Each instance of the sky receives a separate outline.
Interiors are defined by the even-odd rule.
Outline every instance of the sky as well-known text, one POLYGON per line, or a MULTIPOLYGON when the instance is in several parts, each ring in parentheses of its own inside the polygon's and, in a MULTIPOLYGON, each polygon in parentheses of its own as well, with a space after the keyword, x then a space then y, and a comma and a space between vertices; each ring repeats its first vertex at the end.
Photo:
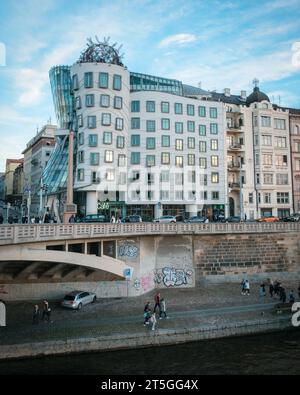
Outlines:
POLYGON ((88 0, 9 0, 0 4, 0 171, 4 171, 6 158, 20 158, 27 143, 49 119, 56 125, 48 74, 49 70, 54 65, 72 65, 86 46, 86 38, 91 37, 110 37, 110 41, 123 44, 124 64, 132 71, 179 79, 184 83, 198 86, 200 81, 203 89, 221 91, 225 88, 230 88, 232 94, 239 94, 241 90, 252 91, 254 78, 258 78, 261 90, 268 94, 272 102, 286 106, 300 108, 300 0, 88 0))

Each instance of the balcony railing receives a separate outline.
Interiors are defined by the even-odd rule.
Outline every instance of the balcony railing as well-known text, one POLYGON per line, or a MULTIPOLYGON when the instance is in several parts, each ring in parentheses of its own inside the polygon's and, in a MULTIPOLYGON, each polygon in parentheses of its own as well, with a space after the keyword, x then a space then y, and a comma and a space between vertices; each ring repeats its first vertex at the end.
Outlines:
POLYGON ((237 143, 232 143, 234 144, 230 144, 228 148, 228 150, 241 150, 243 146, 241 145, 243 144, 237 143))
POLYGON ((241 163, 238 162, 236 163, 231 162, 227 164, 228 169, 231 170, 241 170, 241 163))
POLYGON ((232 182, 234 183, 228 183, 228 187, 233 190, 241 189, 240 188, 240 183, 236 182, 232 182))

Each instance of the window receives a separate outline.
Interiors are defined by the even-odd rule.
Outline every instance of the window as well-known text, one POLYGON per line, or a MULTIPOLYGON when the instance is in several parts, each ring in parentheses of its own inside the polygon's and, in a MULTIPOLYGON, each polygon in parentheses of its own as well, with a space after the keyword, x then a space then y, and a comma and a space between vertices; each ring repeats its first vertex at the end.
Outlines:
POLYGON ((155 120, 147 120, 146 123, 146 131, 149 132, 155 132, 156 130, 156 124, 155 120))
POLYGON ((272 146, 272 136, 270 135, 262 135, 262 145, 268 146, 272 146))
POLYGON ((286 167, 287 165, 287 155, 276 155, 276 166, 281 166, 286 167))
POLYGON ((206 136, 206 125, 199 125, 199 135, 204 136, 206 136))
POLYGON ((109 107, 110 105, 110 96, 108 95, 100 95, 100 106, 103 107, 109 107))
POLYGON ((107 113, 102 113, 102 119, 101 124, 104 126, 110 126, 111 124, 111 114, 107 113))
POLYGON ((166 152, 162 152, 161 155, 161 164, 165 164, 166 165, 170 164, 170 153, 166 152))
POLYGON ((218 134, 218 124, 215 123, 211 123, 210 126, 210 133, 213 134, 218 134))
POLYGON ((116 118, 116 122, 115 129, 120 131, 123 130, 124 125, 123 118, 116 118))
POLYGON ((114 152, 111 150, 105 150, 105 162, 108 163, 112 163, 114 159, 114 152))
POLYGON ((218 140, 214 139, 211 139, 211 149, 212 151, 217 150, 218 150, 218 140))
POLYGON ((180 134, 184 133, 183 132, 183 122, 175 122, 175 133, 180 134))
POLYGON ((195 149, 195 138, 193 137, 188 137, 188 148, 191 149, 195 149))
POLYGON ((84 143, 84 133, 82 132, 80 133, 79 134, 79 145, 83 145, 84 143))
POLYGON ((85 96, 85 101, 86 107, 93 107, 94 105, 94 94, 89 94, 85 96))
POLYGON ((117 109, 122 109, 123 100, 122 97, 116 96, 114 98, 114 108, 117 109))
POLYGON ((293 132, 293 134, 298 135, 300 134, 300 130, 298 125, 294 125, 293 132))
POLYGON ((200 185, 207 185, 207 174, 200 174, 200 185))
POLYGON ((149 112, 155 112, 155 101, 146 101, 146 111, 149 112))
POLYGON ((113 89, 116 90, 121 90, 122 86, 122 77, 119 75, 114 75, 113 78, 113 89))
POLYGON ((170 147, 170 136, 166 135, 162 135, 161 138, 161 146, 164 147, 170 147))
POLYGON ((276 129, 285 130, 286 128, 286 123, 285 119, 281 119, 275 118, 274 121, 274 128, 276 129))
POLYGON ((90 134, 89 137, 89 147, 96 147, 98 143, 98 135, 96 134, 90 134))
POLYGON ((140 152, 131 152, 131 164, 140 164, 140 152))
POLYGON ((271 202, 271 193, 264 193, 264 203, 266 204, 270 204, 271 202))
POLYGON ((210 108, 210 118, 217 118, 217 108, 211 107, 210 108))
POLYGON ((131 146, 140 146, 140 135, 131 135, 131 146))
POLYGON ((264 173, 263 178, 264 182, 263 180, 264 184, 269 185, 273 185, 273 174, 269 173, 264 173))
POLYGON ((271 118, 266 116, 262 116, 261 119, 261 126, 264 127, 271 127, 271 118))
POLYGON ((81 109, 82 105, 81 104, 81 99, 79 95, 77 98, 76 96, 75 103, 76 109, 81 109))
POLYGON ((206 107, 204 106, 199 106, 198 109, 198 113, 200 117, 206 117, 206 107))
POLYGON ((299 171, 300 169, 300 159, 295 159, 295 170, 299 171))
POLYGON ((131 118, 131 129, 140 129, 140 118, 131 118))
POLYGON ((90 153, 90 165, 99 165, 99 153, 90 153))
POLYGON ((132 180, 134 181, 139 180, 140 176, 140 172, 138 171, 133 171, 132 174, 132 180))
POLYGON ((178 167, 183 167, 183 156, 175 156, 175 166, 178 167))
POLYGON ((165 118, 162 118, 161 121, 161 129, 164 130, 169 130, 170 128, 170 120, 165 118))
POLYGON ((79 151, 78 154, 78 163, 84 163, 84 151, 79 151))
POLYGON ((196 172, 194 171, 188 171, 188 182, 191 183, 196 183, 196 172))
POLYGON ((188 191, 188 200, 196 200, 196 191, 188 191))
POLYGON ((175 185, 183 185, 184 181, 184 174, 182 173, 175 173, 175 185))
POLYGON ((117 136, 116 145, 117 148, 124 148, 125 146, 125 137, 123 136, 117 136))
POLYGON ((99 75, 99 88, 108 88, 108 73, 100 72, 99 75))
POLYGON ((194 116, 195 111, 194 110, 194 105, 192 105, 188 104, 187 107, 187 115, 192 116, 194 116))
POLYGON ((289 193, 287 192, 277 192, 277 203, 280 204, 289 204, 289 193))
POLYGON ((100 183, 100 179, 101 178, 97 177, 97 172, 95 171, 94 170, 91 174, 91 182, 94 183, 100 183))
POLYGON ((183 149, 183 140, 181 139, 176 139, 175 142, 175 149, 178 150, 182 151, 183 149))
POLYGON ((219 165, 219 160, 218 156, 214 155, 212 156, 211 157, 211 166, 214 167, 218 167, 219 165))
POLYGON ((109 181, 114 181, 115 177, 115 170, 113 169, 108 169, 106 175, 106 180, 109 181))
POLYGON ((256 133, 256 135, 254 135, 254 145, 257 145, 255 146, 259 145, 259 137, 256 133))
POLYGON ((219 192, 217 191, 212 191, 212 200, 219 200, 219 192))
POLYGON ((78 115, 77 119, 78 127, 83 127, 83 119, 82 115, 78 115))
POLYGON ((161 183, 162 182, 169 182, 170 176, 169 178, 169 174, 170 174, 168 170, 162 170, 160 176, 161 183))
POLYGON ((77 172, 77 177, 78 181, 84 181, 84 169, 78 169, 77 172))
POLYGON ((249 193, 248 196, 249 204, 253 204, 254 200, 253 199, 253 193, 249 193))
POLYGON ((72 84, 73 90, 77 90, 79 89, 78 76, 77 74, 76 74, 72 76, 72 84))
POLYGON ((287 142, 286 137, 275 137, 275 143, 276 147, 281 148, 287 148, 287 142))
POLYGON ((207 167, 207 159, 203 157, 200 157, 199 160, 199 167, 203 169, 206 169, 207 167))
POLYGON ((131 112, 140 112, 140 101, 135 100, 137 101, 132 101, 131 104, 131 112))
POLYGON ((219 173, 215 172, 212 172, 211 175, 211 183, 212 183, 214 184, 219 183, 219 173))
POLYGON ((299 153, 300 151, 300 141, 295 141, 294 144, 294 152, 295 152, 299 153))
POLYGON ((276 181, 277 185, 288 185, 288 174, 276 174, 276 181))
POLYGON ((207 200, 207 191, 201 191, 200 194, 201 200, 207 200))
POLYGON ((272 165, 272 154, 264 154, 262 155, 263 159, 263 165, 272 165))
POLYGON ((207 150, 206 141, 199 141, 199 152, 206 152, 207 150))
POLYGON ((93 73, 91 72, 88 72, 84 73, 84 87, 87 88, 92 88, 93 86, 93 73))
POLYGON ((195 132, 195 122, 193 121, 187 121, 187 128, 188 132, 195 132))
POLYGON ((164 113, 169 113, 169 102, 161 102, 161 112, 164 113))
POLYGON ((88 128, 96 128, 96 116, 88 116, 87 120, 88 122, 88 128))
POLYGON ((194 166, 195 164, 195 155, 193 154, 188 154, 188 165, 190 166, 194 166))
POLYGON ((146 166, 149 167, 155 166, 155 155, 147 155, 146 158, 146 166))
POLYGON ((156 147, 156 143, 155 138, 151 137, 147 137, 146 140, 146 148, 149 149, 155 149, 156 147))
POLYGON ((163 200, 169 200, 169 191, 160 191, 160 199, 163 200))
POLYGON ((174 110, 175 114, 183 114, 183 107, 181 103, 175 103, 174 106, 174 110))
POLYGON ((125 167, 126 165, 126 155, 122 154, 119 154, 118 157, 118 167, 125 167))
POLYGON ((175 200, 183 200, 183 191, 175 191, 175 200))
POLYGON ((112 133, 110 132, 104 132, 103 135, 103 144, 112 144, 112 133))
POLYGON ((256 175, 256 183, 259 184, 260 184, 260 175, 258 172, 256 175))

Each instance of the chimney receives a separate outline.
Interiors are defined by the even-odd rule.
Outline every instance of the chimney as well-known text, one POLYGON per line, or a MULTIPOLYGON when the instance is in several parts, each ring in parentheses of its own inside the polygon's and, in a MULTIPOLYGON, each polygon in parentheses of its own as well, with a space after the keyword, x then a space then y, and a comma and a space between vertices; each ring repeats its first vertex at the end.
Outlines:
POLYGON ((228 97, 230 97, 230 89, 229 88, 225 88, 224 91, 224 95, 228 97))
POLYGON ((247 96, 247 94, 245 90, 242 90, 241 93, 240 97, 242 100, 246 100, 247 96))

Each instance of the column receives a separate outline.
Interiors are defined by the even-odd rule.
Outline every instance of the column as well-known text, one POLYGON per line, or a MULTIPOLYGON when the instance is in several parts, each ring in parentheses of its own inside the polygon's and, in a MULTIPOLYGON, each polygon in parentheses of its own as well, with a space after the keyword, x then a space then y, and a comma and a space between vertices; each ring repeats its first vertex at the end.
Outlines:
POLYGON ((189 214, 189 218, 195 216, 197 216, 198 208, 197 204, 189 204, 191 205, 186 205, 185 208, 186 212, 189 214))
POLYGON ((95 191, 90 191, 86 192, 86 214, 97 214, 97 192, 95 191))

